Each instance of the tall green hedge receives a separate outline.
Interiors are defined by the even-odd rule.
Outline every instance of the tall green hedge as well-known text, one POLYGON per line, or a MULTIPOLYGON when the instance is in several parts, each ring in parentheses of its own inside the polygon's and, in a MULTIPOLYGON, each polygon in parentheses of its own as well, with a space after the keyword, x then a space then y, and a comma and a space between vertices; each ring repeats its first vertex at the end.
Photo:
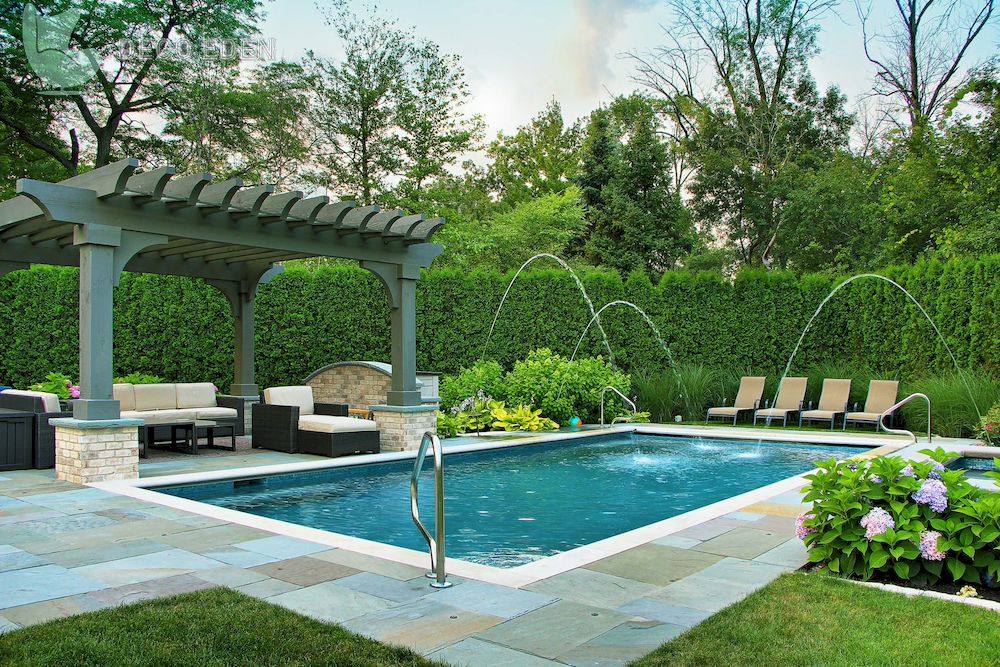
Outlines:
MULTIPOLYGON (((627 276, 595 271, 582 276, 596 308, 615 299, 629 300, 648 312, 669 344, 675 359, 743 372, 780 373, 807 319, 838 281, 831 276, 745 270, 732 282, 715 275, 670 272, 655 286, 644 274, 627 276)), ((524 273, 509 295, 489 345, 484 349, 488 328, 511 275, 430 270, 419 283, 417 337, 420 369, 452 372, 484 355, 509 367, 537 346, 570 355, 590 315, 570 276, 556 269, 524 273)), ((363 269, 336 265, 313 272, 292 269, 260 289, 257 304, 257 380, 262 386, 300 382, 310 371, 332 362, 350 359, 389 360, 389 312, 382 287, 363 269)), ((115 372, 145 371, 177 381, 211 380, 224 387, 231 381, 232 321, 222 294, 195 279, 125 274, 115 296, 115 372)), ((914 378, 951 367, 946 352, 916 308, 898 290, 878 280, 861 279, 839 292, 819 317, 796 358, 793 371, 816 362, 851 361, 879 371, 914 378)), ((24 386, 53 371, 77 375, 77 271, 70 269, 38 267, 0 277, 0 383, 24 386)), ((1000 369, 1000 255, 977 259, 889 268, 883 273, 907 287, 935 319, 963 367, 1000 369)), ((619 367, 664 367, 667 357, 642 319, 628 308, 610 308, 602 318, 619 367)), ((605 353, 595 326, 580 349, 589 355, 605 353)))

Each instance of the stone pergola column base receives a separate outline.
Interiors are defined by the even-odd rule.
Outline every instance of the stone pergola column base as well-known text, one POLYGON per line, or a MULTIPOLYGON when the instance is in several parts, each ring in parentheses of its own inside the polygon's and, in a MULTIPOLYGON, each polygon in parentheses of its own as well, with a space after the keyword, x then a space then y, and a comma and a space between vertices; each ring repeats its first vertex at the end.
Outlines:
POLYGON ((55 427, 56 479, 83 485, 98 482, 138 478, 138 428, 144 421, 137 419, 93 420, 88 421, 71 418, 56 418, 49 421, 55 427))
POLYGON ((418 449, 422 438, 425 432, 436 433, 436 419, 437 405, 398 406, 394 405, 375 405, 369 407, 378 426, 380 434, 380 444, 382 451, 412 451, 418 449))

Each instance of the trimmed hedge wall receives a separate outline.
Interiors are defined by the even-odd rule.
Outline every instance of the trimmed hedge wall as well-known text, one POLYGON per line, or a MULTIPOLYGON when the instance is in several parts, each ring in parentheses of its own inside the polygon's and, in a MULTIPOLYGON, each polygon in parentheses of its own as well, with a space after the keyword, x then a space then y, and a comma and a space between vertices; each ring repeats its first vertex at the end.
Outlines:
MULTIPOLYGON (((708 273, 668 272, 656 286, 642 273, 626 277, 595 271, 582 277, 596 307, 615 299, 631 300, 651 316, 670 345, 675 359, 743 372, 780 373, 806 321, 837 281, 831 276, 745 271, 732 282, 708 273)), ((389 312, 383 289, 367 271, 349 266, 332 266, 313 271, 292 269, 259 290, 257 305, 257 379, 261 386, 300 382, 310 372, 328 363, 351 359, 389 360, 389 312)), ((225 389, 232 379, 232 320, 223 295, 198 280, 126 273, 115 295, 115 372, 147 371, 174 381, 211 380, 225 389)), ((911 378, 951 367, 944 349, 916 308, 896 289, 880 280, 861 279, 841 291, 820 315, 797 357, 793 371, 819 361, 849 360, 881 372, 911 378)), ((0 277, 0 383, 25 386, 54 370, 77 376, 77 272, 73 269, 38 267, 0 277)), ((978 259, 895 267, 882 272, 908 288, 937 322, 963 367, 1000 369, 1000 255, 978 259)), ((419 283, 417 336, 419 368, 450 373, 480 358, 491 321, 511 275, 431 271, 419 283)), ((568 356, 590 316, 571 278, 560 270, 541 270, 523 274, 510 294, 485 355, 509 367, 531 349, 544 346, 568 356)), ((627 308, 611 308, 602 317, 619 367, 664 367, 667 358, 640 317, 627 308)), ((604 353, 597 329, 593 327, 580 351, 589 355, 604 353)))

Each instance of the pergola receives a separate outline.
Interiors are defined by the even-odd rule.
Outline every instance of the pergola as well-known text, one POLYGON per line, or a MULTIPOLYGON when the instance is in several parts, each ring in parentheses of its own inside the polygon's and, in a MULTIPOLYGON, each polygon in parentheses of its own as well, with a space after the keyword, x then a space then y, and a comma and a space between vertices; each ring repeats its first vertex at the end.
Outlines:
POLYGON ((306 257, 329 257, 356 260, 384 283, 391 305, 391 361, 394 369, 388 403, 395 406, 415 406, 422 403, 416 377, 415 344, 415 287, 422 268, 427 267, 444 249, 428 242, 444 221, 345 201, 330 201, 326 196, 304 197, 303 192, 275 192, 274 186, 245 186, 239 178, 216 182, 206 173, 175 177, 175 168, 167 166, 136 173, 140 162, 131 158, 55 183, 24 179, 17 181, 17 196, 0 204, 0 275, 37 264, 80 266, 80 399, 74 403, 74 419, 89 421, 119 419, 119 403, 112 399, 112 295, 122 270, 202 278, 227 296, 235 319, 235 355, 232 394, 255 398, 259 391, 254 379, 254 299, 257 288, 283 269, 274 263, 306 257))

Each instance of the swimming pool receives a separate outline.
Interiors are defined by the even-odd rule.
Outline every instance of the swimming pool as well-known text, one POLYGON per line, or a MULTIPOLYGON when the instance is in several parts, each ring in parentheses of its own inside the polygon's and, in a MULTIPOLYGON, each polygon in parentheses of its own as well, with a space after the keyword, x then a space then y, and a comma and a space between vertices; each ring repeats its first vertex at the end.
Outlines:
MULTIPOLYGON (((444 456, 448 556, 502 568, 518 566, 662 520, 807 471, 820 459, 852 457, 865 450, 856 447, 672 437, 622 433, 611 436, 589 437, 444 456)), ((422 551, 427 547, 411 520, 409 510, 409 481, 413 461, 395 461, 241 480, 156 488, 160 492, 242 512, 422 551)), ((422 517, 428 526, 433 526, 433 481, 427 469, 420 488, 422 517)))

